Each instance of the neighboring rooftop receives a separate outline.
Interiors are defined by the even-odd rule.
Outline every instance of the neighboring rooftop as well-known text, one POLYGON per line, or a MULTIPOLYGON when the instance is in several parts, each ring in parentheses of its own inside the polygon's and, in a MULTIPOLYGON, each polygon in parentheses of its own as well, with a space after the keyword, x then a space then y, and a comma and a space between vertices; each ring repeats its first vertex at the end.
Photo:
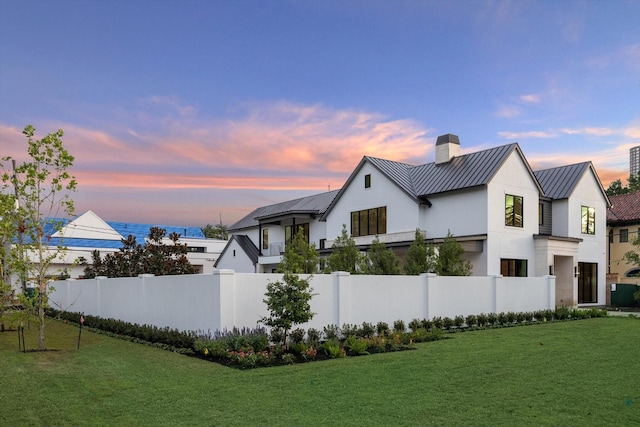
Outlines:
POLYGON ((258 208, 253 211, 241 219, 230 227, 229 231, 239 230, 252 227, 257 226, 261 220, 274 219, 284 215, 297 214, 322 215, 333 201, 339 190, 334 190, 327 192, 274 204, 258 208))
POLYGON ((619 195, 609 196, 611 202, 611 206, 607 211, 607 223, 610 225, 618 225, 640 223, 640 192, 635 192, 635 193, 619 195))
POLYGON ((69 248, 74 247, 108 248, 117 249, 122 247, 121 240, 131 235, 135 237, 138 243, 143 243, 148 236, 151 228, 156 227, 166 230, 166 237, 175 232, 182 238, 199 239, 206 239, 201 229, 197 227, 188 227, 153 224, 144 224, 121 222, 104 221, 90 210, 73 220, 61 219, 62 229, 58 232, 53 234, 50 244, 55 245, 60 243, 69 248))

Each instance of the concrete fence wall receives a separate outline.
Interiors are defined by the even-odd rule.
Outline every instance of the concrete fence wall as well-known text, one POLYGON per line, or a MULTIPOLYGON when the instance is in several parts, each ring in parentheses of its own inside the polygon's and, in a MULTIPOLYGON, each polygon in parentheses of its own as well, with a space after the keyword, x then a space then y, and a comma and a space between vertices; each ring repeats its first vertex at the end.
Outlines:
MULTIPOLYGON (((415 276, 368 276, 337 272, 330 274, 320 274, 312 276, 311 285, 315 295, 311 302, 314 319, 300 327, 321 329, 330 324, 335 325, 386 322, 392 325, 397 319, 407 322, 416 319, 485 313, 532 311, 555 308, 555 277, 518 278, 497 276, 485 277, 441 277, 430 274, 415 276)), ((255 327, 261 317, 268 315, 264 301, 267 283, 283 279, 281 274, 236 273, 231 270, 221 270, 210 274, 153 277, 145 275, 135 278, 72 280, 53 282, 54 291, 50 294, 50 302, 54 308, 131 322, 194 331, 211 331, 241 327, 255 327)))

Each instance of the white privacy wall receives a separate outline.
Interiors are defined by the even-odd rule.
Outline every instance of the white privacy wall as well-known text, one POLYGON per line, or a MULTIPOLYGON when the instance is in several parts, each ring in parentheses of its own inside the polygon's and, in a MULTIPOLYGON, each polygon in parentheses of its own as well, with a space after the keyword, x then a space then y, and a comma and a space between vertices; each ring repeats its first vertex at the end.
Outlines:
MULTIPOLYGON (((520 278, 495 276, 489 277, 439 277, 432 274, 417 276, 368 276, 337 272, 330 274, 320 274, 312 277, 311 285, 315 294, 311 302, 314 319, 300 327, 321 329, 330 324, 336 325, 386 322, 390 324, 397 320, 408 322, 415 319, 486 313, 531 311, 555 308, 555 276, 520 278)), ((264 301, 267 284, 282 278, 279 274, 236 273, 231 270, 220 270, 210 274, 153 277, 147 276, 134 278, 73 280, 53 282, 55 289, 49 297, 54 308, 131 322, 190 331, 208 331, 257 326, 260 318, 268 314, 264 301)))

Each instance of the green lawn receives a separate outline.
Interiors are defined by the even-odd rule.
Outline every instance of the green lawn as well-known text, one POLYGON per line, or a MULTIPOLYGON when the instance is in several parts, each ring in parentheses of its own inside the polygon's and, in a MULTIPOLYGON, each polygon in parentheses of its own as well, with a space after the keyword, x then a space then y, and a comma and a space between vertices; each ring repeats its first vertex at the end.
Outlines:
MULTIPOLYGON (((241 371, 200 360, 84 331, 80 351, 76 350, 77 328, 57 322, 50 323, 47 330, 47 346, 58 351, 19 353, 16 332, 0 333, 0 426, 115 425, 119 426, 232 425, 491 425, 581 425, 640 425, 640 319, 602 318, 454 334, 451 339, 418 345, 417 350, 288 366, 241 371)), ((36 328, 26 334, 27 348, 36 348, 36 328)))

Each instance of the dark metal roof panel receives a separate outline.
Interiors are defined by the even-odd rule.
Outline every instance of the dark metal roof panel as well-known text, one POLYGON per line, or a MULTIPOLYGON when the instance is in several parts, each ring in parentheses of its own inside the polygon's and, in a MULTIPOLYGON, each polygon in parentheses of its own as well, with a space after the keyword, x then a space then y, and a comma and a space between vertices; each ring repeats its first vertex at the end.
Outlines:
POLYGON ((571 195, 583 174, 589 168, 590 162, 585 162, 576 164, 537 171, 534 173, 540 184, 546 196, 556 200, 561 199, 566 199, 571 195))
POLYGON ((229 231, 238 230, 258 226, 259 220, 289 214, 301 213, 310 214, 320 214, 324 213, 340 190, 334 190, 332 191, 310 196, 261 207, 256 209, 234 224, 229 229, 229 231))
POLYGON ((366 156, 366 159, 378 169, 398 185, 405 192, 413 197, 416 197, 413 185, 409 171, 413 166, 409 164, 366 156))
POLYGON ((409 171, 416 196, 424 196, 479 186, 487 184, 511 152, 516 148, 518 144, 510 144, 457 157, 446 163, 439 164, 431 163, 414 167, 409 171))

